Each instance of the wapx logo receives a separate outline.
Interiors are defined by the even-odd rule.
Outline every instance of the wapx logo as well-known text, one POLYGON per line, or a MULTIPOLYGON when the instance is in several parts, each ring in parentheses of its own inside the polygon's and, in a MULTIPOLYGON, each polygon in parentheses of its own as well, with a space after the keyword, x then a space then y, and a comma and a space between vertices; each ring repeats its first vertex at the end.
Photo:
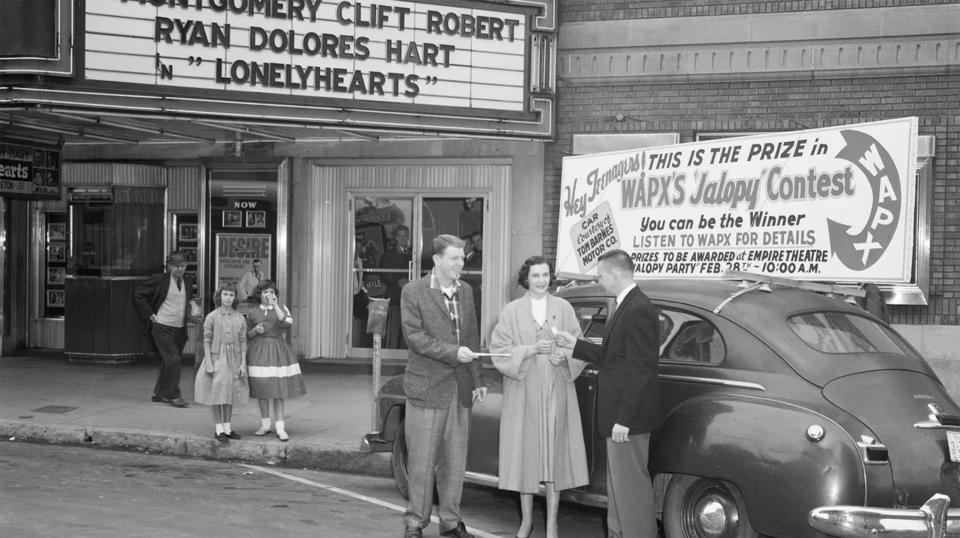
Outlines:
POLYGON ((845 147, 838 152, 837 157, 849 161, 858 167, 872 188, 872 205, 866 226, 858 234, 850 234, 851 227, 827 218, 830 240, 830 249, 847 268, 859 271, 869 268, 878 261, 889 245, 899 225, 903 195, 901 178, 893 160, 887 150, 870 135, 854 130, 846 130, 841 133, 846 143, 845 147))

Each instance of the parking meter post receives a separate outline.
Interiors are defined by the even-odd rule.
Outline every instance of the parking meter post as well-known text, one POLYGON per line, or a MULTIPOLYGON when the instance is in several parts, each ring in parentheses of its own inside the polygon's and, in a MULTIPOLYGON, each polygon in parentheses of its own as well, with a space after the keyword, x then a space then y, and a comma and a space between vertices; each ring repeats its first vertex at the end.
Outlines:
POLYGON ((375 332, 373 339, 372 389, 371 431, 378 432, 379 430, 377 406, 377 395, 380 384, 382 352, 381 351, 381 334, 375 332))
POLYGON ((382 335, 385 329, 389 305, 389 300, 380 298, 369 298, 367 331, 373 334, 373 340, 374 346, 373 350, 372 398, 371 427, 372 431, 379 431, 377 404, 381 373, 382 349, 382 335))

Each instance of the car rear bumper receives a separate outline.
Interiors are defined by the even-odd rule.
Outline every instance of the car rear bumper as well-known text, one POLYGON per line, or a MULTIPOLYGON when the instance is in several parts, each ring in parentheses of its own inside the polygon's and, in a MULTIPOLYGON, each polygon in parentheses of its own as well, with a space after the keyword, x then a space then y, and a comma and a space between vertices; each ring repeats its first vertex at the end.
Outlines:
POLYGON ((361 443, 360 451, 364 453, 389 452, 393 450, 393 442, 389 440, 384 439, 380 432, 373 432, 365 435, 362 440, 361 443))
POLYGON ((808 522, 812 528, 829 536, 841 538, 888 536, 902 538, 937 538, 960 537, 960 509, 950 509, 950 497, 940 494, 936 494, 918 509, 896 509, 855 506, 826 506, 813 509, 808 516, 808 522))

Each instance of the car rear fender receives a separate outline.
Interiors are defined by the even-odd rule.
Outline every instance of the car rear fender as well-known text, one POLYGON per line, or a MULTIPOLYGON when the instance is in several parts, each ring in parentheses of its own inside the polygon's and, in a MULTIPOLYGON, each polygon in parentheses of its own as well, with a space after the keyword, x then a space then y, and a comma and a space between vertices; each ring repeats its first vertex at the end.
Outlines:
MULTIPOLYGON (((732 483, 742 492, 749 519, 759 533, 772 536, 818 536, 807 524, 807 513, 818 506, 835 505, 864 505, 866 497, 867 471, 862 463, 855 442, 840 425, 816 411, 793 404, 767 398, 730 394, 688 400, 673 409, 651 440, 651 468, 654 473, 676 473, 719 479, 732 483), (818 442, 816 438, 817 425, 824 435, 818 442)), ((889 467, 870 469, 870 481, 878 474, 879 482, 892 483, 889 467)))
POLYGON ((395 439, 399 428, 405 414, 405 403, 401 402, 392 405, 385 411, 381 428, 382 438, 392 443, 395 439))
POLYGON ((382 385, 377 398, 380 421, 380 438, 391 443, 395 438, 397 430, 405 415, 406 398, 403 388, 403 375, 391 377, 382 385))

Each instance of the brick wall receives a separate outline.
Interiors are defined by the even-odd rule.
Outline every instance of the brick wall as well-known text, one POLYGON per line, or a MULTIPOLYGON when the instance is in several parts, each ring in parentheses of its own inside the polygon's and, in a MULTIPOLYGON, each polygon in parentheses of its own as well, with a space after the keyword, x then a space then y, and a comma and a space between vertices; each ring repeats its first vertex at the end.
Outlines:
POLYGON ((696 16, 746 15, 769 13, 782 13, 882 7, 900 7, 959 3, 955 0, 807 0, 767 1, 689 0, 664 0, 623 2, 606 0, 562 0, 558 15, 561 23, 629 19, 643 19, 696 16))
MULTIPOLYGON (((957 299, 960 294, 960 153, 960 73, 938 75, 866 78, 666 83, 575 85, 560 79, 558 86, 556 141, 546 147, 545 207, 556 208, 560 205, 561 158, 570 152, 573 134, 632 132, 679 132, 681 142, 693 141, 698 132, 780 131, 824 127, 918 115, 920 135, 936 135, 929 302, 929 306, 892 308, 893 323, 948 325, 960 324, 957 299), (620 123, 613 120, 618 112, 627 118, 620 123)), ((543 253, 555 259, 558 216, 555 211, 546 211, 543 253)), ((887 5, 887 2, 774 2, 779 5, 887 5)), ((566 1, 563 8, 587 5, 609 5, 605 2, 566 1)), ((721 4, 713 1, 670 3, 684 6, 721 4)), ((650 1, 643 6, 667 3, 650 1)), ((897 6, 906 2, 888 2, 897 6)))

